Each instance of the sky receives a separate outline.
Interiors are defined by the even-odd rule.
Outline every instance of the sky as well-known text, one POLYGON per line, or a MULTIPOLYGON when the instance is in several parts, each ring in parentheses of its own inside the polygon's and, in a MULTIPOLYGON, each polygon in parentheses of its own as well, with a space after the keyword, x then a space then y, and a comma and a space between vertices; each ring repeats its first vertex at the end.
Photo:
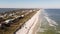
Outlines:
POLYGON ((0 8, 60 8, 60 0, 0 0, 0 8))

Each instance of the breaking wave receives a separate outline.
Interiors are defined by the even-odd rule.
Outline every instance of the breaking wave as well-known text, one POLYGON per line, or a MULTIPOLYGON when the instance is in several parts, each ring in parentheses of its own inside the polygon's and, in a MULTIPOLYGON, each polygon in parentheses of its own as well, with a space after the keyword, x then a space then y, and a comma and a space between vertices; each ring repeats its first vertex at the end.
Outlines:
POLYGON ((44 17, 48 22, 50 26, 54 26, 54 27, 58 25, 55 21, 50 18, 49 17, 48 13, 44 11, 43 10, 44 14, 43 12, 44 16, 44 17))
POLYGON ((45 34, 50 34, 56 33, 54 34, 58 33, 59 34, 60 32, 60 27, 59 23, 60 25, 59 17, 60 19, 60 14, 57 13, 60 13, 60 12, 56 13, 54 10, 53 12, 49 10, 50 11, 43 10, 41 15, 43 16, 41 17, 42 21, 40 22, 41 26, 40 24, 37 32, 39 34, 43 33, 43 34, 47 33, 45 34), (50 33, 48 33, 49 31, 50 33), (51 32, 52 32, 53 33, 51 33, 51 32))
POLYGON ((53 20, 46 16, 44 16, 47 21, 48 21, 50 26, 57 26, 58 24, 53 20))

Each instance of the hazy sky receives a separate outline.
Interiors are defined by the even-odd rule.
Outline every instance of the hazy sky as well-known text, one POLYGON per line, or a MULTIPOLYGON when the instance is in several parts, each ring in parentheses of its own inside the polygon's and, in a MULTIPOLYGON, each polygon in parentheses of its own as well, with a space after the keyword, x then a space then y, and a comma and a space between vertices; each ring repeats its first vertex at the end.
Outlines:
POLYGON ((60 0, 0 0, 0 8, 60 8, 60 0))

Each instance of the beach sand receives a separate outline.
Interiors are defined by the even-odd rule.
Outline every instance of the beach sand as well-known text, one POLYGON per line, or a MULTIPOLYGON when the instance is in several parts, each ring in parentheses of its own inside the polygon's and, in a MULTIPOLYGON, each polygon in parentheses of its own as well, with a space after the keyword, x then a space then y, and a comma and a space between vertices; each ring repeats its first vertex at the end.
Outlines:
POLYGON ((34 23, 29 31, 30 31, 29 34, 36 34, 36 33, 38 29, 38 27, 40 23, 39 24, 40 20, 39 16, 41 13, 41 9, 38 13, 38 17, 36 19, 35 23, 34 23))

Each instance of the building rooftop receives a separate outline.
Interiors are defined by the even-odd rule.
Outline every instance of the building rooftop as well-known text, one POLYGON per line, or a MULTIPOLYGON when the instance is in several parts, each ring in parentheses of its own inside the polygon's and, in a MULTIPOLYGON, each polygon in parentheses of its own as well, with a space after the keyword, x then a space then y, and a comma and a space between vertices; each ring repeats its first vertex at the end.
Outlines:
MULTIPOLYGON (((19 16, 22 16, 23 18, 17 19, 15 20, 16 22, 13 23, 13 24, 10 25, 10 27, 5 27, 5 29, 2 30, 2 29, 0 29, 0 34, 14 34, 14 32, 16 32, 17 30, 20 29, 25 22, 28 21, 39 10, 33 9, 34 11, 29 12, 31 10, 22 13, 23 13, 19 14, 19 16), (26 13, 28 13, 27 15, 26 13), (17 22, 16 20, 18 20, 17 22), (25 15, 26 14, 26 15, 25 15), (24 17, 23 16, 24 16, 24 17)), ((11 19, 5 19, 5 22, 7 22, 8 23, 11 19)), ((28 10, 28 9, 27 9, 28 10)), ((16 11, 17 12, 17 11, 16 11)), ((17 15, 18 16, 18 15, 17 15)), ((8 16, 7 16, 8 17, 8 16)), ((15 18, 16 18, 16 17, 15 18)), ((14 19, 14 18, 13 18, 14 19)))

